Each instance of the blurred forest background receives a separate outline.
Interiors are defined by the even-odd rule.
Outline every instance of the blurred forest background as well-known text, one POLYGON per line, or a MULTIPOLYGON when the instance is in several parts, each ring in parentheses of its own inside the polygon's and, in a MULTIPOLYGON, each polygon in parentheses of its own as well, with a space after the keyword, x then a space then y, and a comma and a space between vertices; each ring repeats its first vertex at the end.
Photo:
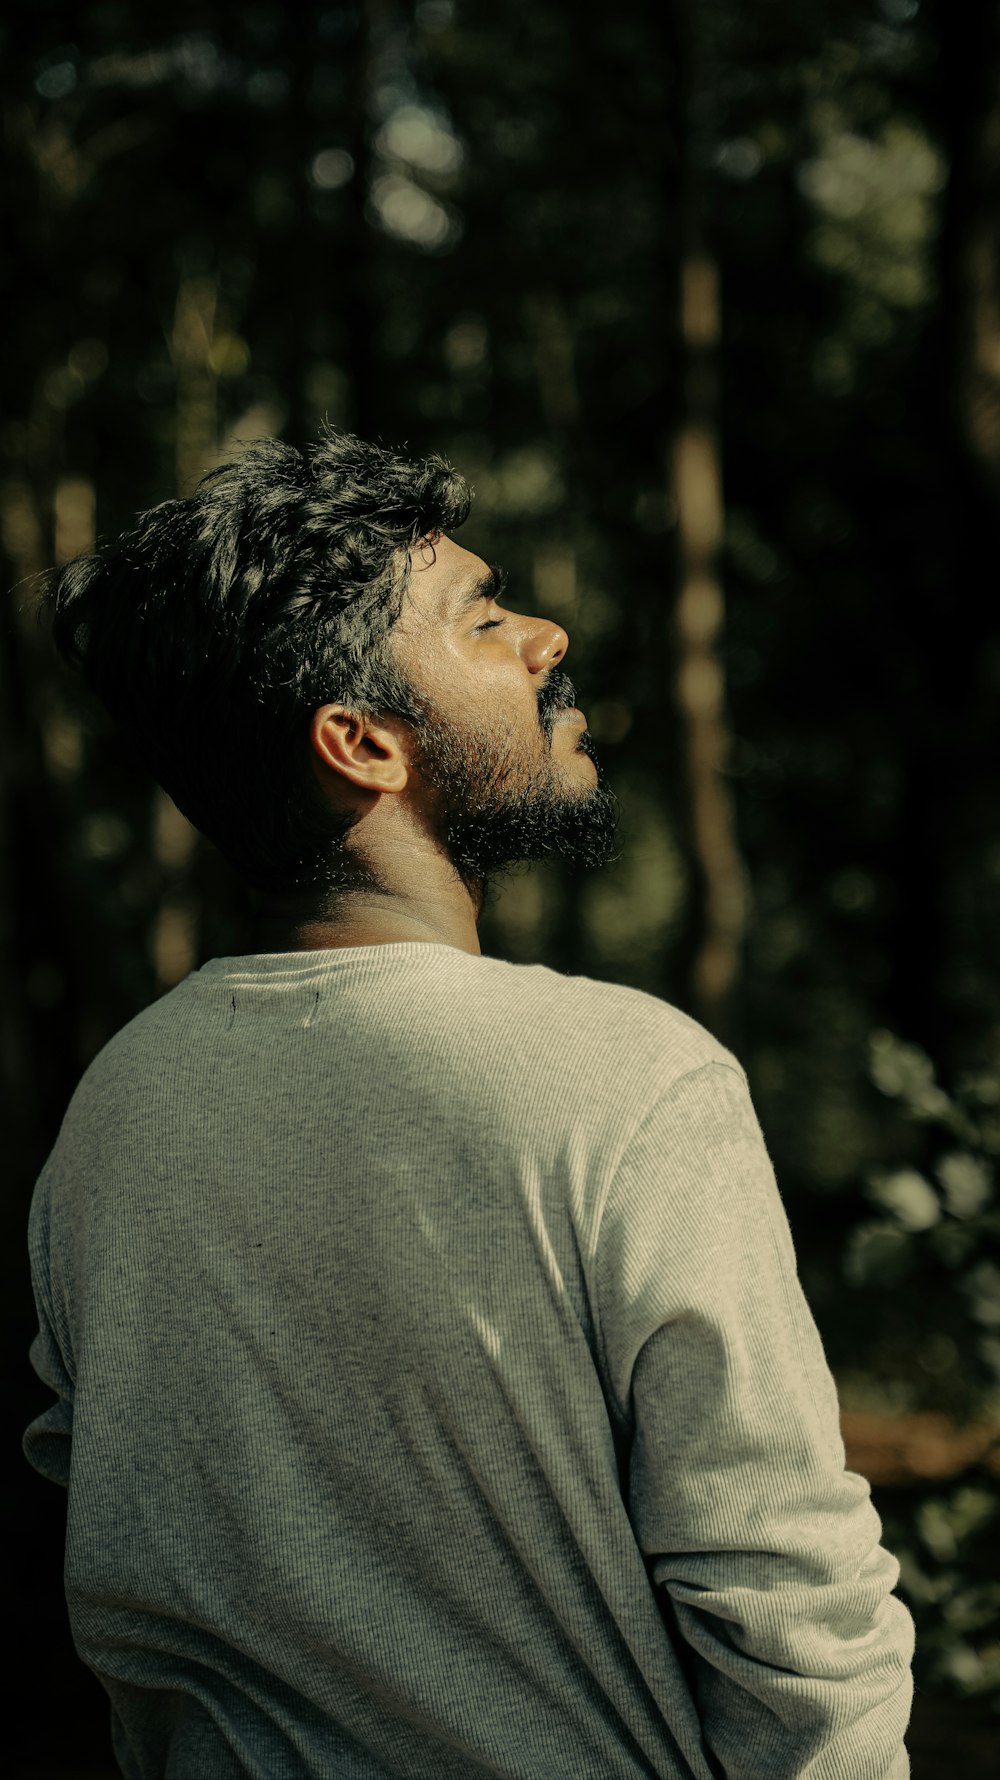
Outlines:
POLYGON ((80 1072, 118 1026, 207 957, 245 945, 240 889, 51 658, 34 610, 36 579, 262 433, 306 443, 323 420, 453 460, 478 491, 464 542, 510 568, 512 600, 568 626, 572 669, 623 813, 621 862, 591 879, 549 865, 498 884, 487 915, 485 949, 633 984, 673 1000, 710 1025, 744 1058, 800 1251, 803 1276, 841 1386, 850 1462, 870 1478, 919 1628, 914 1776, 985 1776, 1000 1711, 1000 1223, 994 1178, 1000 1142, 1000 646, 996 567, 1000 476, 1000 0, 488 0, 248 0, 150 10, 129 0, 13 1, 3 25, 6 201, 0 502, 7 575, 0 638, 0 1036, 4 1062, 5 1254, 13 1404, 6 1420, 19 1587, 11 1618, 26 1655, 6 1721, 8 1771, 32 1780, 96 1780, 112 1773, 103 1695, 71 1654, 60 1581, 62 1500, 17 1455, 21 1427, 44 1401, 23 1357, 34 1326, 22 1239, 31 1188, 80 1072))

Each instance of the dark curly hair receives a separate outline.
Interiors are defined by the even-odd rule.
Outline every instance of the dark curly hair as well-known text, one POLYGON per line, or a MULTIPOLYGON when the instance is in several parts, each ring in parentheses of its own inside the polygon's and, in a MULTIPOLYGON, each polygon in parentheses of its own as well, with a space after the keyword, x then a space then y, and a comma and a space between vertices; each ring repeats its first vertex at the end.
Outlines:
POLYGON ((410 565, 409 547, 429 532, 462 524, 472 497, 463 479, 440 457, 415 461, 329 428, 305 455, 276 439, 254 442, 238 459, 208 474, 190 498, 168 501, 141 515, 130 532, 53 572, 42 600, 57 651, 77 667, 179 808, 257 891, 277 895, 334 889, 341 880, 340 849, 349 825, 326 806, 308 766, 308 719, 323 702, 341 702, 361 714, 394 713, 418 724, 426 714, 392 663, 387 639, 401 607, 410 565))

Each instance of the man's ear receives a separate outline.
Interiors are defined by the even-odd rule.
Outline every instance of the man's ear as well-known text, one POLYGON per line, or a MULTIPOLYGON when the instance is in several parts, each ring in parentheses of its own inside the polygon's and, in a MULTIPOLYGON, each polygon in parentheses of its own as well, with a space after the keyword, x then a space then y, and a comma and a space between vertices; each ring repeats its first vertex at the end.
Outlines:
POLYGON ((340 704, 327 704, 313 714, 310 727, 310 743, 317 761, 341 780, 368 794, 399 793, 408 783, 408 770, 401 738, 391 718, 367 717, 340 704))

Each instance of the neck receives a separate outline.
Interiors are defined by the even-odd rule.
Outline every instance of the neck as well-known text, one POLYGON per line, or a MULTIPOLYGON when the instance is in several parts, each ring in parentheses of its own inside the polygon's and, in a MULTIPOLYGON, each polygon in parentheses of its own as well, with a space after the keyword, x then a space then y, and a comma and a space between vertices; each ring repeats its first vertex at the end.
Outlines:
POLYGON ((287 906, 278 908, 260 903, 255 907, 249 945, 252 952, 276 952, 368 946, 406 942, 449 945, 476 955, 481 952, 476 924, 483 904, 483 889, 480 885, 465 886, 459 881, 443 895, 439 893, 433 900, 414 894, 392 894, 371 890, 351 890, 340 895, 321 912, 295 912, 287 906))

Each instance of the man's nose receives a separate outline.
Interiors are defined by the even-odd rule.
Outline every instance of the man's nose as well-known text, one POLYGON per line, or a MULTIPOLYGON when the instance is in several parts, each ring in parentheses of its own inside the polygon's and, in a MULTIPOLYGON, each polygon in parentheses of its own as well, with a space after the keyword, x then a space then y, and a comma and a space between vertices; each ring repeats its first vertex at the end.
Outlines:
POLYGON ((532 672, 544 672, 554 667, 564 658, 569 646, 569 637, 561 627, 548 620, 528 620, 529 627, 526 632, 521 649, 521 658, 532 672))

